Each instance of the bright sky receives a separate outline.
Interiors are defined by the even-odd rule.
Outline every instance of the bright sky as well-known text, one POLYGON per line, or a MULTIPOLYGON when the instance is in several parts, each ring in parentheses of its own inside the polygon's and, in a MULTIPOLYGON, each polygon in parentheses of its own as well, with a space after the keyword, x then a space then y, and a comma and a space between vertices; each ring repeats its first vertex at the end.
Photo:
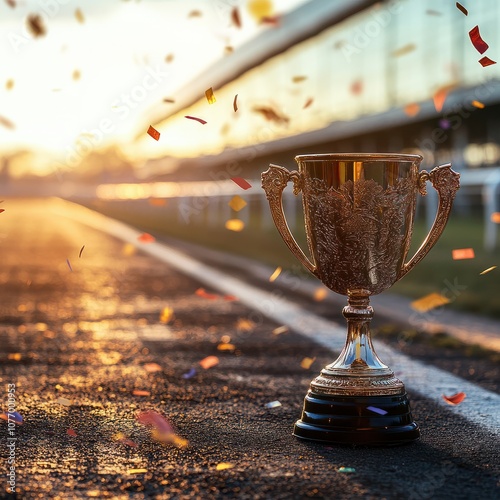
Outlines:
MULTIPOLYGON (((118 141, 129 141, 144 123, 144 114, 154 106, 169 106, 161 101, 166 97, 175 97, 175 91, 224 55, 226 46, 237 47, 263 29, 249 11, 249 3, 272 3, 268 0, 0 0, 0 152, 12 152, 18 149, 40 149, 46 152, 48 158, 66 163, 74 158, 78 137, 92 137, 96 148, 118 141), (26 28, 26 16, 37 13, 41 15, 47 30, 47 35, 35 38, 26 28), (238 29, 231 21, 231 11, 237 4, 240 12, 242 27, 238 29), (15 125, 13 129, 5 125, 4 118, 15 125), (165 61, 168 54, 174 55, 171 62, 165 61), (82 13, 83 19, 78 20, 77 9, 82 13)), ((306 0, 272 0, 273 14, 285 13, 306 0)))

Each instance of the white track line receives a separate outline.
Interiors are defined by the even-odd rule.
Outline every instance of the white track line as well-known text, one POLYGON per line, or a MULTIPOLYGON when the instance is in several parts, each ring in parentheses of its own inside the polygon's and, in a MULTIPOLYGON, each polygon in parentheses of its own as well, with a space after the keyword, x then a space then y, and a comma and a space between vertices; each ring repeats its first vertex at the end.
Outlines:
MULTIPOLYGON (((312 314, 295 304, 275 294, 261 290, 229 275, 215 269, 161 243, 140 244, 137 239, 141 232, 121 222, 75 204, 61 200, 61 209, 56 211, 58 215, 70 218, 121 240, 132 244, 183 273, 223 293, 237 296, 242 303, 279 323, 286 324, 301 334, 329 349, 339 351, 343 348, 346 336, 345 327, 312 314)), ((376 350, 381 359, 392 368, 407 387, 453 412, 480 426, 495 435, 500 435, 500 395, 484 389, 472 383, 433 366, 424 364, 396 351, 384 344, 378 342, 376 350), (457 406, 450 406, 442 398, 442 394, 451 395, 460 391, 465 392, 467 396, 464 402, 457 406)))

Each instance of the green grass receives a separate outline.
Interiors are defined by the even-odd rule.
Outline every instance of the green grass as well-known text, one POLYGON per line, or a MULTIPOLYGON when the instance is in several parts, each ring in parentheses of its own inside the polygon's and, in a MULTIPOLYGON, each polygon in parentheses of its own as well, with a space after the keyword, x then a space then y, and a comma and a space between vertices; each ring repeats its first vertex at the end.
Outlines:
MULTIPOLYGON (((405 277, 391 288, 391 292, 416 299, 433 292, 439 293, 448 288, 446 295, 453 301, 446 307, 500 318, 500 250, 490 254, 483 249, 483 219, 479 216, 464 217, 454 214, 450 219, 442 237, 426 257, 405 277), (476 258, 468 260, 453 261, 452 249, 474 247, 476 258), (484 275, 479 273, 495 264, 498 268, 484 275), (462 288, 456 290, 457 283, 462 288)), ((276 229, 269 224, 263 228, 259 212, 262 208, 255 206, 246 207, 250 216, 244 230, 240 232, 227 231, 224 226, 225 217, 222 213, 219 222, 213 226, 208 223, 208 208, 204 207, 187 224, 178 218, 172 201, 165 207, 152 207, 146 201, 134 202, 95 202, 91 207, 156 235, 167 235, 209 247, 250 257, 272 265, 287 268, 297 265, 297 261, 283 242, 276 229)), ((427 232, 423 221, 417 221, 413 234, 411 255, 424 239, 427 232)), ((297 241, 306 250, 304 230, 300 227, 294 231, 297 241)))

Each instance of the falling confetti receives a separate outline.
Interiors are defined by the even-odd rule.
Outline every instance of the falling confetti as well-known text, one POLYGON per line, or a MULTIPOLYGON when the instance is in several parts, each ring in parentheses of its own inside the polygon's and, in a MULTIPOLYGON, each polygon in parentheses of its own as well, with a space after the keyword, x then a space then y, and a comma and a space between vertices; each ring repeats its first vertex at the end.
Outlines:
POLYGON ((218 295, 216 294, 209 293, 203 288, 199 288, 195 291, 195 295, 210 300, 214 300, 218 298, 218 295))
POLYGON ((449 299, 437 293, 432 293, 410 303, 410 306, 415 310, 421 312, 425 312, 431 310, 435 308, 449 303, 450 301, 449 299))
POLYGON ((155 363, 146 363, 143 367, 147 373, 154 373, 163 371, 162 367, 159 364, 155 363))
POLYGON ((174 59, 174 54, 170 53, 171 54, 167 54, 166 58, 165 56, 165 60, 167 63, 171 63, 174 59))
POLYGON ((175 100, 172 98, 165 98, 164 97, 163 102, 170 103, 175 103, 175 100))
POLYGON ((5 209, 0 209, 0 213, 1 213, 5 212, 5 209))
POLYGON ((357 80, 353 82, 350 87, 350 90, 353 95, 359 95, 362 93, 363 89, 363 83, 361 80, 357 80))
POLYGON ((353 473, 355 472, 355 468, 350 467, 346 467, 342 466, 337 471, 340 473, 353 473))
POLYGON ((66 259, 67 264, 71 272, 73 272, 73 270, 70 262, 69 259, 66 259))
POLYGON ((161 415, 155 411, 151 410, 147 410, 136 415, 136 419, 143 425, 150 426, 163 433, 174 433, 174 429, 170 422, 161 415))
POLYGON ((78 70, 74 70, 72 76, 73 80, 77 81, 78 80, 80 79, 81 75, 80 71, 78 70))
POLYGON ((271 0, 251 0, 247 2, 247 9, 250 14, 257 22, 261 22, 263 18, 272 16, 274 7, 271 0))
POLYGON ((431 15, 437 16, 441 16, 442 14, 441 12, 430 9, 428 9, 427 11, 426 9, 426 14, 431 15))
POLYGON ((490 219, 492 222, 500 224, 500 212, 495 212, 491 214, 490 219))
POLYGON ((135 254, 136 252, 136 248, 134 245, 130 243, 126 243, 123 247, 122 250, 122 254, 125 256, 129 257, 135 254))
POLYGON ((328 290, 327 289, 323 287, 320 287, 315 290, 313 297, 315 301, 322 301, 326 298, 328 294, 328 290))
POLYGON ((453 405, 457 405, 464 401, 465 397, 466 399, 466 395, 464 392, 460 392, 450 396, 442 395, 443 398, 448 404, 453 405))
POLYGON ((314 101, 314 99, 312 98, 308 98, 303 107, 303 109, 307 109, 314 101))
POLYGON ((159 318, 160 322, 165 324, 169 323, 172 319, 174 314, 174 310, 170 307, 166 306, 167 307, 164 307, 160 314, 159 318))
POLYGON ((234 25, 238 28, 241 28, 242 26, 241 19, 238 7, 234 7, 231 12, 231 20, 234 25))
POLYGON ((271 332, 275 335, 279 335, 285 333, 286 333, 289 331, 289 327, 285 325, 283 325, 281 326, 276 328, 271 332))
POLYGON ((238 177, 232 177, 231 180, 237 184, 240 187, 245 190, 246 190, 252 187, 250 183, 247 182, 244 178, 238 177))
POLYGON ((268 24, 274 26, 278 26, 280 21, 280 16, 265 16, 261 18, 260 23, 261 24, 268 24))
POLYGON ((449 120, 445 119, 441 119, 439 122, 439 126, 444 130, 448 130, 451 126, 451 124, 449 120))
POLYGON ((485 56, 479 60, 479 63, 484 67, 490 66, 491 65, 496 64, 496 61, 491 60, 491 59, 486 56, 485 56))
POLYGON ((203 125, 207 123, 206 121, 200 118, 192 116, 186 115, 185 118, 192 120, 197 121, 203 125))
POLYGON ((483 275, 488 273, 492 271, 497 268, 497 266, 493 266, 491 267, 490 267, 481 272, 480 275, 483 275))
POLYGON ((473 259, 475 256, 473 248, 467 248, 463 249, 456 249, 452 250, 452 256, 453 260, 473 259))
POLYGON ((127 473, 130 475, 133 475, 146 473, 148 472, 147 469, 141 468, 143 469, 139 469, 139 468, 137 469, 129 469, 127 473))
POLYGON ((255 327, 256 326, 254 322, 248 319, 244 318, 239 318, 236 324, 236 326, 237 330, 244 331, 252 331, 255 327))
POLYGON ((274 122, 279 124, 284 123, 288 124, 289 120, 287 116, 280 114, 276 111, 270 107, 266 106, 253 106, 252 111, 260 114, 268 121, 274 122))
POLYGON ((473 100, 471 104, 475 107, 479 109, 481 109, 485 108, 485 104, 479 101, 473 100))
POLYGON ((160 139, 160 132, 155 129, 151 124, 148 129, 147 134, 157 141, 160 139))
POLYGON ((265 404, 266 408, 270 409, 278 407, 281 407, 282 405, 279 401, 275 400, 277 401, 273 401, 265 404))
POLYGON ((236 195, 229 201, 228 205, 235 211, 238 212, 244 208, 247 204, 247 202, 242 198, 238 195, 236 195))
POLYGON ((221 343, 217 345, 217 350, 222 351, 234 351, 236 348, 237 347, 233 344, 229 343, 221 343))
POLYGON ((473 45, 480 54, 483 54, 489 47, 489 45, 482 39, 479 31, 479 27, 476 25, 473 29, 469 31, 469 36, 473 45))
POLYGON ((150 392, 145 390, 140 390, 136 389, 132 391, 132 395, 137 396, 146 397, 151 395, 151 393, 150 392))
POLYGON ((307 76, 302 75, 298 75, 293 77, 292 78, 292 82, 295 83, 299 83, 305 81, 307 78, 307 76))
POLYGON ((78 436, 77 435, 76 431, 71 428, 70 427, 67 431, 67 435, 74 437, 78 436))
POLYGON ((468 16, 468 10, 463 6, 460 3, 456 2, 456 7, 466 16, 468 16))
POLYGON ((17 412, 7 412, 9 413, 4 413, 0 414, 0 419, 2 419, 8 422, 13 420, 15 424, 19 425, 23 425, 24 420, 21 414, 17 412))
POLYGON ((198 10, 192 10, 188 15, 189 18, 200 17, 202 16, 202 12, 198 10))
POLYGON ((218 464, 217 463, 216 470, 219 471, 233 468, 235 466, 231 463, 226 462, 222 462, 218 464))
POLYGON ((239 299, 236 296, 232 295, 224 295, 223 298, 225 301, 236 301, 239 299))
POLYGON ((225 225, 226 229, 236 232, 240 232, 244 229, 245 225, 243 221, 239 219, 230 219, 226 221, 225 225))
POLYGON ((414 51, 416 48, 415 44, 411 43, 408 44, 392 52, 391 55, 394 57, 399 57, 407 54, 414 51))
POLYGON ((155 238, 150 234, 148 233, 143 233, 137 237, 137 240, 142 243, 146 244, 155 242, 155 238))
POLYGON ((208 104, 213 104, 217 101, 216 100, 212 87, 211 87, 205 91, 205 95, 208 102, 208 104))
POLYGON ((82 253, 85 247, 85 245, 83 245, 80 250, 79 254, 79 258, 81 258, 82 253))
POLYGON ((56 403, 60 404, 64 406, 69 406, 71 405, 71 401, 70 400, 66 398, 61 397, 56 400, 56 403))
POLYGON ((28 30, 35 38, 46 35, 46 28, 44 24, 41 16, 37 14, 29 14, 26 20, 28 30))
POLYGON ((219 358, 216 356, 211 355, 213 356, 208 356, 199 361, 200 366, 206 370, 218 365, 219 363, 219 358))
POLYGON ((150 205, 158 207, 163 206, 164 206, 167 204, 167 200, 160 198, 149 198, 148 201, 150 205))
POLYGON ((78 7, 75 11, 75 18, 76 18, 78 22, 83 24, 85 21, 85 20, 84 16, 82 12, 78 7))
POLYGON ((433 95, 433 100, 435 108, 438 113, 442 111, 444 104, 448 94, 449 90, 451 90, 449 86, 439 88, 433 95))
POLYGON ((314 362, 316 358, 305 357, 301 362, 301 367, 304 369, 309 369, 314 362))
POLYGON ((8 355, 8 359, 10 360, 19 361, 22 359, 22 354, 20 353, 9 353, 8 355))
POLYGON ((10 79, 8 80, 7 80, 6 84, 6 88, 7 90, 11 90, 14 86, 14 80, 10 79))
POLYGON ((237 112, 238 108, 237 102, 238 94, 236 94, 233 101, 233 106, 234 112, 237 112))
POLYGON ((197 373, 195 368, 190 368, 190 370, 182 375, 182 378, 185 379, 190 379, 196 375, 196 373, 197 373))
POLYGON ((6 2, 10 7, 15 8, 16 6, 15 0, 6 0, 6 2))
POLYGON ((269 282, 273 282, 278 278, 282 271, 282 267, 280 266, 278 266, 269 278, 269 282))
POLYGON ((115 436, 115 440, 127 446, 135 448, 138 447, 137 443, 125 437, 126 436, 119 432, 117 436, 115 436))
POLYGON ((419 113, 420 109, 420 107, 418 104, 414 103, 413 103, 405 106, 404 110, 405 114, 411 117, 415 116, 419 113))
POLYGON ((15 126, 13 122, 6 118, 0 115, 0 124, 9 129, 15 129, 15 126))
POLYGON ((371 406, 368 406, 367 409, 368 410, 381 415, 385 415, 388 413, 387 411, 380 408, 375 407, 371 406))

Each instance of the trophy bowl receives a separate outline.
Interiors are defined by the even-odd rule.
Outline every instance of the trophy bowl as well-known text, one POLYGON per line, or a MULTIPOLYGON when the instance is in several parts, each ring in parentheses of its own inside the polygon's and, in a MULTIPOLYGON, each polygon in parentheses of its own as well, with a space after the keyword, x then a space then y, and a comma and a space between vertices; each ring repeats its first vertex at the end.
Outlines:
POLYGON ((332 154, 297 155, 298 172, 272 165, 262 175, 262 186, 266 193, 274 223, 287 246, 304 266, 334 292, 347 296, 347 306, 342 310, 347 322, 347 338, 345 346, 337 360, 326 366, 312 382, 305 398, 302 416, 295 424, 294 435, 304 439, 346 444, 391 445, 407 443, 419 438, 421 432, 413 419, 404 385, 378 357, 372 345, 370 327, 373 310, 369 304, 370 296, 383 292, 409 272, 429 251, 439 238, 447 222, 459 183, 459 176, 448 163, 429 171, 419 171, 422 156, 405 154, 332 154), (431 181, 438 194, 439 201, 436 217, 428 235, 413 257, 405 262, 410 247, 418 194, 426 195, 426 180, 431 181), (289 181, 293 182, 295 196, 302 193, 306 237, 311 259, 306 256, 291 234, 284 215, 282 193, 289 181))

